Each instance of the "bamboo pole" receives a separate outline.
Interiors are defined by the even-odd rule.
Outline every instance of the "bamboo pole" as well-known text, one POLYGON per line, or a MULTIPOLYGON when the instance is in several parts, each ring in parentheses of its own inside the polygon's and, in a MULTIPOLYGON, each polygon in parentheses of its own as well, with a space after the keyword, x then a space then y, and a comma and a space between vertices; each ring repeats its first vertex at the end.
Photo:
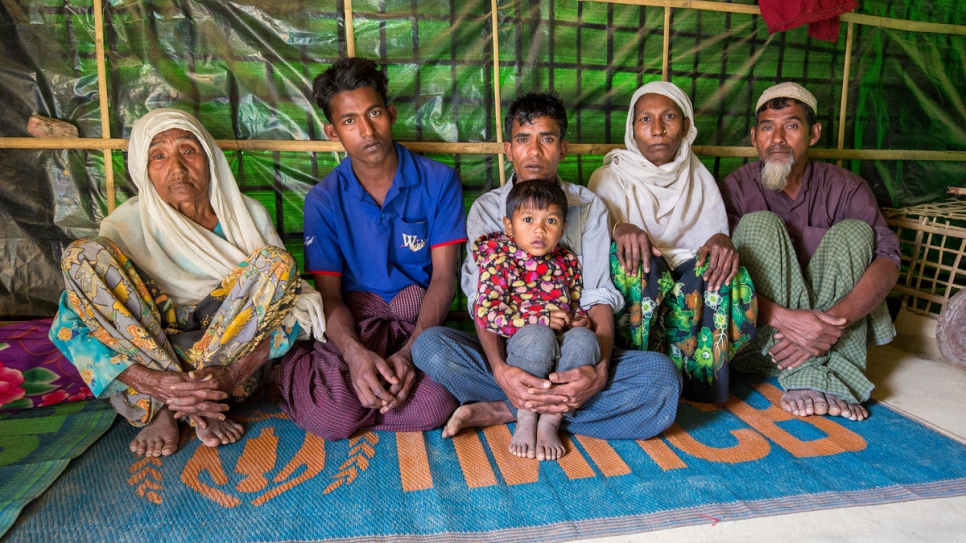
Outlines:
POLYGON ((352 4, 352 0, 344 0, 344 7, 345 15, 344 19, 345 23, 346 41, 346 49, 348 57, 355 57, 354 26, 352 4))
MULTIPOLYGON (((966 35, 966 25, 956 25, 903 20, 852 13, 846 13, 839 16, 840 21, 844 22, 903 31, 960 35, 966 35)), ((718 1, 684 0, 579 0, 585 2, 609 3, 651 7, 682 8, 727 13, 737 13, 753 15, 760 15, 760 10, 757 6, 727 3, 718 1)))
POLYGON ((957 25, 901 20, 882 17, 865 15, 853 13, 846 13, 839 16, 840 20, 844 22, 903 31, 927 33, 938 33, 956 35, 966 35, 966 25, 957 25))
POLYGON ((493 75, 495 99, 496 133, 499 149, 497 153, 500 182, 500 186, 504 186, 506 182, 505 166, 503 148, 503 139, 501 95, 501 88, 499 66, 498 16, 498 7, 497 0, 491 0, 491 14, 493 61, 493 75))
MULTIPOLYGON (((816 159, 895 160, 941 161, 966 162, 966 151, 893 150, 809 148, 808 156, 816 159)), ((327 140, 215 140, 221 149, 227 151, 268 152, 345 152, 341 143, 327 140)), ((7 138, 0 138, 0 149, 69 149, 92 150, 104 149, 127 150, 128 139, 72 138, 7 138)), ((419 142, 398 142, 411 150, 422 153, 449 154, 503 154, 503 142, 419 142)), ((753 158, 758 156, 755 147, 694 145, 692 149, 699 156, 753 158)), ((624 148, 624 144, 588 143, 569 143, 568 154, 581 155, 602 155, 614 149, 624 148)))
POLYGON ((664 16, 663 54, 662 59, 662 81, 669 82, 670 33, 671 13, 671 7, 665 7, 664 16))
MULTIPOLYGON (((848 92, 848 86, 851 64, 851 59, 854 36, 854 23, 848 23, 847 28, 847 35, 844 66, 843 70, 841 100, 840 105, 837 149, 844 149, 845 128, 847 114, 848 92)), ((843 162, 841 159, 837 161, 837 165, 841 167, 843 162)))
POLYGON ((579 0, 586 2, 610 3, 651 7, 680 8, 722 12, 740 13, 749 14, 761 14, 757 6, 712 1, 690 0, 579 0))
MULTIPOLYGON (((93 5, 95 28, 95 44, 98 78, 98 91, 102 138, 111 139, 110 126, 105 53, 103 15, 102 0, 94 0, 93 5)), ((108 215, 116 208, 116 200, 112 152, 110 148, 103 148, 104 166, 108 215)))

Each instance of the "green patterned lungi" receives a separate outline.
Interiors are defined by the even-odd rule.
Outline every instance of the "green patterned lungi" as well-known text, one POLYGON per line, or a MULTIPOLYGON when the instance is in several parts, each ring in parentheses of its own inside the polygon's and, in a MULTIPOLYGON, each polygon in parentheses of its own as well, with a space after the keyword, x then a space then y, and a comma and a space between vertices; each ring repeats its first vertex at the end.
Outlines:
POLYGON ((755 333, 757 320, 757 299, 754 286, 745 268, 741 266, 731 282, 723 284, 718 291, 709 291, 703 278, 708 262, 696 268, 696 259, 689 259, 671 272, 663 258, 651 256, 649 272, 645 274, 642 267, 634 277, 626 274, 617 258, 616 243, 612 243, 610 258, 611 272, 615 286, 625 298, 625 306, 616 316, 616 341, 622 348, 655 351, 666 354, 672 359, 684 380, 682 396, 688 400, 719 404, 729 398, 729 361, 743 347, 750 342, 755 333))

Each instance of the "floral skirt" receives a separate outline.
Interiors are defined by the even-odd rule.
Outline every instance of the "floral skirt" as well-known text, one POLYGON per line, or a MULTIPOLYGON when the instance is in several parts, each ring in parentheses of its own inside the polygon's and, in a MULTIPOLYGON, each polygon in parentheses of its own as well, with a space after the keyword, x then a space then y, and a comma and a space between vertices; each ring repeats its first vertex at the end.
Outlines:
POLYGON ((616 244, 612 244, 610 262, 614 284, 625 298, 625 306, 617 315, 617 344, 623 348, 663 352, 672 359, 684 378, 684 398, 695 401, 717 403, 727 400, 729 393, 729 360, 755 336, 758 309, 755 289, 745 268, 741 267, 730 283, 722 285, 716 293, 708 289, 702 276, 707 266, 695 267, 696 259, 689 260, 671 271, 663 258, 651 256, 650 272, 645 274, 641 268, 635 277, 625 273, 617 257, 616 244))
MULTIPOLYGON (((113 391, 112 405, 135 426, 149 423, 163 405, 159 400, 131 388, 116 390, 99 381, 112 381, 124 369, 134 364, 161 371, 187 371, 204 367, 228 365, 250 353, 267 337, 283 336, 291 331, 282 326, 300 292, 300 278, 292 257, 282 249, 270 246, 258 249, 237 267, 201 302, 193 306, 180 306, 158 288, 155 282, 140 273, 135 264, 112 242, 104 237, 76 241, 66 250, 62 261, 69 309, 73 309, 72 319, 57 318, 65 324, 52 332, 52 338, 70 357, 82 376, 92 389, 113 391)), ((250 394, 259 384, 250 379, 231 395, 240 398, 250 394)))

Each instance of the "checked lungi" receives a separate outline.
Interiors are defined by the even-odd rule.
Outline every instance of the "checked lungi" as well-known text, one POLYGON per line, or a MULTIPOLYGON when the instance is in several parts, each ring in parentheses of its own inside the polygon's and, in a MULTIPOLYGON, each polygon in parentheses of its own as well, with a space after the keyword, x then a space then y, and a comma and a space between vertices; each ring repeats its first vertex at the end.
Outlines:
MULTIPOLYGON (((870 225, 858 220, 845 220, 836 224, 826 233, 805 269, 801 268, 784 222, 775 213, 760 211, 744 215, 735 230, 732 241, 739 252, 740 261, 748 270, 759 294, 787 308, 826 310, 833 306, 853 289, 873 259, 874 233, 870 225)), ((878 345, 890 342, 896 333, 884 302, 864 318, 858 320, 848 327, 835 345, 825 354, 811 358, 797 367, 780 371, 767 353, 775 343, 773 336, 776 330, 767 324, 759 324, 756 338, 732 360, 732 367, 738 370, 777 376, 783 389, 809 389, 832 394, 848 402, 865 402, 874 387, 865 374, 868 343, 878 345)))
MULTIPOLYGON (((334 342, 300 342, 282 359, 277 384, 282 396, 282 408, 300 428, 329 440, 344 440, 360 430, 423 431, 442 426, 458 405, 456 399, 443 387, 415 368, 416 376, 408 398, 403 404, 384 414, 375 409, 362 406, 353 387, 349 368, 334 342)), ((399 292, 388 303, 376 294, 364 292, 347 292, 344 299, 356 323, 356 332, 362 345, 384 358, 398 351, 412 335, 425 292, 421 286, 413 285, 399 292)))

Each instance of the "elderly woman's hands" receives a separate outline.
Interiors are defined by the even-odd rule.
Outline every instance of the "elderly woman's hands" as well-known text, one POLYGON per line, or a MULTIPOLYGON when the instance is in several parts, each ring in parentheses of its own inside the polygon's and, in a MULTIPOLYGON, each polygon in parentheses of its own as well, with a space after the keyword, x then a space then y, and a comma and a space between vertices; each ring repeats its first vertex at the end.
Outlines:
POLYGON ((705 244, 698 249, 696 267, 700 267, 706 260, 709 264, 703 275, 707 285, 712 291, 717 291, 722 285, 730 282, 738 272, 739 266, 739 256, 728 235, 718 233, 710 237, 705 244))
POLYGON ((141 393, 146 394, 170 406, 176 416, 196 415, 220 419, 224 419, 224 413, 229 407, 221 401, 228 397, 228 392, 219 390, 206 381, 192 381, 189 374, 175 371, 153 370, 135 363, 124 371, 116 378, 141 393))
POLYGON ((219 402, 216 408, 208 414, 205 413, 211 406, 210 396, 212 392, 225 394, 222 400, 236 394, 235 391, 260 367, 267 361, 270 351, 270 339, 266 338, 249 354, 226 366, 211 366, 188 372, 188 380, 172 385, 172 390, 180 395, 167 404, 177 416, 194 415, 224 419, 222 412, 228 410, 228 405, 219 402), (195 412, 196 409, 203 412, 195 412))
POLYGON ((227 366, 216 366, 204 368, 186 373, 174 371, 153 370, 139 365, 133 365, 117 376, 120 381, 141 393, 149 395, 167 405, 177 418, 189 416, 204 428, 203 418, 223 420, 229 407, 224 401, 250 376, 268 359, 270 345, 266 339, 251 353, 227 366))
POLYGON ((639 266, 643 264, 644 273, 650 273, 650 255, 661 256, 661 251, 652 245, 645 231, 632 224, 626 223, 619 223, 614 230, 614 240, 617 245, 617 255, 621 266, 628 275, 637 276, 639 266))

